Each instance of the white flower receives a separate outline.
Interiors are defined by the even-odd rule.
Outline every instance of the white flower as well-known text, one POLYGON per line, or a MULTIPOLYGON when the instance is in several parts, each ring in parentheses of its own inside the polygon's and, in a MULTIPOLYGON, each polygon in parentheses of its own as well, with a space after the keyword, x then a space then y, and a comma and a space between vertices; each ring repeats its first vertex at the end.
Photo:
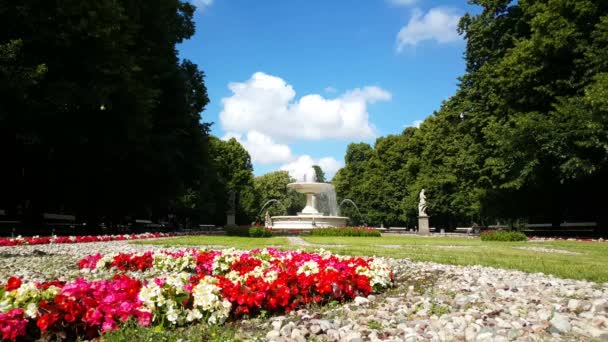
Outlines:
POLYGON ((197 320, 199 320, 203 317, 202 313, 197 309, 195 308, 191 310, 187 309, 186 312, 187 313, 186 318, 187 321, 190 322, 197 320))
POLYGON ((0 312, 4 312, 8 311, 12 308, 11 301, 9 298, 4 298, 4 300, 0 301, 0 312))
POLYGON ((144 286, 140 289, 139 298, 145 306, 147 306, 150 310, 154 310, 157 305, 162 306, 165 301, 160 287, 154 282, 150 282, 144 286))
POLYGON ((114 257, 118 255, 117 253, 110 253, 103 255, 97 262, 95 266, 95 270, 99 270, 108 269, 110 265, 113 261, 114 257))
POLYGON ((166 317, 168 321, 172 323, 173 324, 177 324, 177 322, 179 317, 178 310, 177 312, 173 306, 170 306, 168 309, 166 317))
POLYGON ((194 270, 196 266, 196 261, 192 254, 186 254, 180 257, 176 257, 162 253, 155 253, 153 256, 153 265, 155 269, 171 272, 187 271, 194 270))
POLYGON ((14 298, 14 305, 17 306, 21 303, 21 304, 26 303, 34 299, 38 298, 41 294, 40 290, 36 286, 34 282, 29 282, 23 284, 17 289, 13 292, 14 298))
POLYGON ((390 285, 391 281, 390 275, 391 273, 390 267, 383 261, 375 258, 368 263, 368 267, 358 266, 355 271, 358 274, 366 276, 370 279, 370 286, 374 287, 375 286, 387 287, 390 285))
POLYGON ((231 303, 220 296, 220 288, 216 285, 217 279, 206 275, 192 290, 193 300, 193 306, 211 314, 209 317, 208 322, 212 324, 221 323, 228 317, 231 307, 231 303))
POLYGON ((296 273, 298 274, 298 275, 303 273, 307 276, 318 273, 319 272, 319 268, 318 263, 312 260, 308 261, 303 263, 298 269, 296 273))
POLYGON ((226 274, 226 278, 228 279, 235 284, 239 282, 244 282, 246 278, 241 276, 239 272, 237 271, 230 271, 230 272, 226 274))
POLYGON ((29 317, 31 318, 35 318, 38 312, 38 308, 36 304, 34 303, 29 303, 26 308, 25 310, 25 314, 29 317))
POLYGON ((274 270, 267 271, 263 278, 265 282, 270 283, 274 282, 277 278, 278 280, 278 272, 274 270))
POLYGON ((184 287, 187 282, 189 278, 189 274, 185 272, 182 272, 178 274, 170 274, 166 279, 165 283, 173 288, 174 288, 176 293, 183 293, 185 292, 184 287))

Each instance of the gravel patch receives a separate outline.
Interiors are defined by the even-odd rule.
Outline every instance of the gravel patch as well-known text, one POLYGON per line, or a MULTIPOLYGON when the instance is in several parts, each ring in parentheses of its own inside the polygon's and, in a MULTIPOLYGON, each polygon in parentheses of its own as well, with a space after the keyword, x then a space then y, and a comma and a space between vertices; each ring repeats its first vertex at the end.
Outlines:
POLYGON ((269 341, 410 341, 538 341, 608 340, 608 283, 603 284, 556 278, 538 273, 534 274, 476 266, 454 266, 423 262, 389 259, 396 271, 396 287, 382 294, 356 299, 353 303, 328 305, 317 309, 307 309, 260 321, 254 319, 244 323, 244 329, 255 326, 257 334, 269 341))
MULTIPOLYGON (((395 287, 383 293, 364 298, 360 297, 349 303, 329 303, 323 306, 304 309, 284 315, 246 320, 238 323, 245 340, 291 341, 430 341, 468 340, 485 341, 608 340, 608 283, 600 284, 590 282, 556 278, 539 273, 532 274, 516 271, 477 266, 457 266, 423 262, 413 262, 408 259, 387 259, 395 271, 395 287)), ((93 243, 5 247, 0 247, 0 281, 4 283, 9 276, 16 275, 28 280, 73 279, 80 275, 75 263, 81 258, 92 253, 128 252, 183 249, 183 247, 165 248, 153 245, 131 245, 126 241, 93 243)))
POLYGON ((147 245, 131 244, 127 241, 112 241, 110 242, 102 242, 63 244, 30 245, 22 246, 0 247, 0 282, 4 284, 10 276, 17 276, 26 281, 37 281, 41 282, 58 279, 65 281, 72 280, 82 275, 77 265, 78 261, 88 255, 99 253, 125 253, 162 250, 178 250, 188 248, 184 246, 168 248, 158 245, 147 245))
POLYGON ((518 249, 534 251, 538 252, 551 253, 561 254, 578 255, 583 255, 584 253, 569 251, 568 250, 556 249, 540 247, 513 247, 517 249, 518 249))

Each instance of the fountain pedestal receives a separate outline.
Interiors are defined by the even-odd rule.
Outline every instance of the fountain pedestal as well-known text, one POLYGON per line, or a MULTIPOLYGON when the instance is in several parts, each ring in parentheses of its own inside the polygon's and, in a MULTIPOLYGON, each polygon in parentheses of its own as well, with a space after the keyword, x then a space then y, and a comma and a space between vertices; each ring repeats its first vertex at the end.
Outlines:
POLYGON ((295 216, 272 216, 272 230, 309 230, 317 228, 344 227, 348 221, 348 217, 334 216, 326 216, 320 215, 316 216, 310 215, 299 215, 295 216))
POLYGON ((307 193, 306 196, 306 206, 305 206, 300 214, 303 215, 320 215, 320 214, 316 208, 316 198, 314 194, 312 193, 307 193))

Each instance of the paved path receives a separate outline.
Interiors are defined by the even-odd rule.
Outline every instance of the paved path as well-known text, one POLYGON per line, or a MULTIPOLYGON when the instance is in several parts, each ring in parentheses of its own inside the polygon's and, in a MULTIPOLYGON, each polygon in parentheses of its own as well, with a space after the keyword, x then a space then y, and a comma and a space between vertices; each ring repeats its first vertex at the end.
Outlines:
POLYGON ((290 245, 301 246, 313 246, 313 245, 305 241, 299 237, 295 236, 288 236, 287 238, 290 245))
POLYGON ((290 245, 295 246, 311 246, 321 248, 327 248, 332 247, 334 248, 345 247, 345 245, 339 244, 312 244, 304 240, 297 236, 287 236, 288 241, 290 245))

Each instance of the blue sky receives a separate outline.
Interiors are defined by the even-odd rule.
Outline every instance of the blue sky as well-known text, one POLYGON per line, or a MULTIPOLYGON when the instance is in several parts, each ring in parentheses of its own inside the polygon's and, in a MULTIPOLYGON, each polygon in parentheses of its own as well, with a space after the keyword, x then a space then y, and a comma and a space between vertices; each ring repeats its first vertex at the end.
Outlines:
POLYGON ((459 17, 468 11, 479 11, 462 1, 402 0, 327 1, 279 0, 254 1, 246 0, 195 0, 198 9, 195 15, 196 35, 179 46, 180 56, 196 62, 206 75, 206 84, 211 102, 202 115, 205 122, 213 122, 212 134, 224 138, 235 137, 247 148, 252 156, 256 176, 279 169, 289 170, 296 178, 312 163, 320 164, 330 176, 344 163, 344 154, 349 143, 362 141, 372 143, 380 136, 400 133, 405 127, 425 118, 439 108, 440 103, 455 92, 459 76, 464 72, 463 52, 466 44, 456 33, 455 26, 459 17))

